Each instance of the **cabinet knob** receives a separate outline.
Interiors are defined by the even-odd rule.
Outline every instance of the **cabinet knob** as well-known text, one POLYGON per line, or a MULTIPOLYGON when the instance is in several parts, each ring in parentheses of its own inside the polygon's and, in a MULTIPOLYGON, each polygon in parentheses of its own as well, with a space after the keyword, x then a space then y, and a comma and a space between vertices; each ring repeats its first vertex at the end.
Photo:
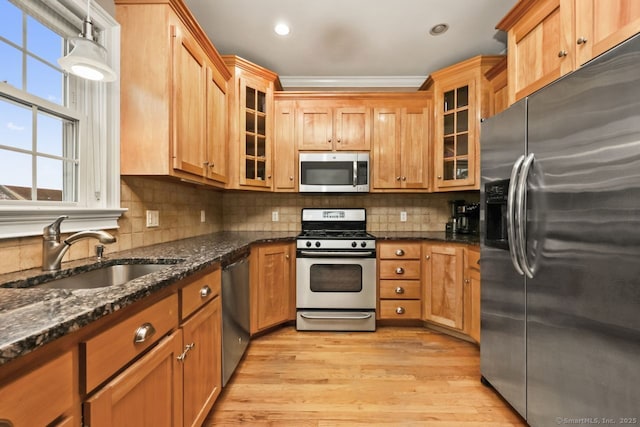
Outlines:
POLYGON ((397 181, 400 181, 401 179, 400 175, 399 177, 398 175, 396 178, 397 181))
POLYGON ((442 179, 442 176, 438 175, 440 176, 437 176, 438 179, 442 179))
POLYGON ((272 177, 273 176, 269 175, 268 174, 267 179, 271 179, 272 177))
POLYGON ((405 253, 403 249, 398 249, 395 251, 395 255, 397 256, 401 256, 405 255, 405 253))
POLYGON ((210 287, 207 285, 206 285, 201 288, 200 293, 201 298, 205 298, 209 296, 211 293, 212 292, 210 287))
POLYGON ((402 178, 402 181, 406 181, 406 177, 404 175, 402 178))
POLYGON ((470 283, 469 279, 465 279, 464 282, 465 284, 469 284, 470 283))
POLYGON ((399 295, 404 294, 404 288, 400 287, 398 287, 395 289, 395 293, 399 295))
POLYGON ((293 176, 289 176, 289 180, 292 181, 293 181, 294 177, 293 176))
POLYGON ((404 274, 404 269, 401 267, 397 267, 395 271, 396 274, 404 274))
POLYGON ((136 329, 134 336, 134 343, 144 343, 147 339, 152 337, 156 333, 155 329, 151 323, 146 322, 136 329))
POLYGON ((568 54, 566 50, 561 50, 560 52, 559 50, 558 57, 561 58, 566 57, 568 54))
POLYGON ((215 163, 213 162, 212 161, 209 165, 210 168, 214 168, 215 167, 215 163))
POLYGON ((332 141, 332 140, 330 137, 328 140, 328 143, 331 143, 332 141))
POLYGON ((426 255, 425 258, 427 260, 431 259, 430 258, 430 255, 426 255))
POLYGON ((341 143, 341 139, 337 139, 337 143, 341 143))
POLYGON ((290 255, 288 254, 287 254, 285 255, 285 259, 288 259, 286 260, 290 259, 290 255))
POLYGON ((395 311, 397 312, 395 313, 401 315, 405 313, 405 308, 403 307, 397 307, 395 311))
POLYGON ((208 161, 204 161, 206 162, 203 162, 203 164, 205 167, 209 166, 209 162, 208 161))
POLYGON ((585 37, 581 37, 577 39, 577 44, 580 45, 585 44, 587 43, 587 39, 585 37))

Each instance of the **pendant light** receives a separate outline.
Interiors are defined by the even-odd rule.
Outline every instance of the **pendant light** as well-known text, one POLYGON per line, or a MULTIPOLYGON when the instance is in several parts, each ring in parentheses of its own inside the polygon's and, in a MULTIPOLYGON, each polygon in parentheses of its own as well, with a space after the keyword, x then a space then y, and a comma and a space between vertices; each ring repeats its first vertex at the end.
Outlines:
POLYGON ((69 39, 74 48, 64 57, 58 59, 59 65, 66 71, 82 78, 90 80, 110 82, 116 80, 117 76, 116 74, 107 63, 107 53, 106 49, 94 40, 93 29, 93 25, 90 16, 90 0, 87 0, 87 16, 83 23, 82 33, 79 36, 69 39))

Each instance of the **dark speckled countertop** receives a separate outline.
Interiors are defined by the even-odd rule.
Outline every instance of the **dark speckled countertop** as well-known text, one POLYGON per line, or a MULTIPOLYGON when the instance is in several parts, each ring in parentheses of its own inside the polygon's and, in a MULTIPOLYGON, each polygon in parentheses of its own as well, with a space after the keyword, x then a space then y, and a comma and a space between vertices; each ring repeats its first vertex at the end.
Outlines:
MULTIPOLYGON (((294 241, 296 233, 288 232, 223 232, 110 254, 98 264, 95 259, 89 259, 64 263, 59 272, 45 272, 35 269, 0 275, 0 365, 34 350, 82 327, 110 313, 114 312, 215 263, 228 264, 237 257, 248 253, 252 243, 263 243, 283 241, 294 241), (37 288, 33 285, 94 268, 98 266, 113 264, 116 260, 120 263, 170 263, 166 269, 137 278, 122 285, 95 289, 70 290, 37 288)), ((378 240, 429 240, 470 244, 480 244, 477 236, 453 235, 442 232, 404 232, 373 232, 378 240)))

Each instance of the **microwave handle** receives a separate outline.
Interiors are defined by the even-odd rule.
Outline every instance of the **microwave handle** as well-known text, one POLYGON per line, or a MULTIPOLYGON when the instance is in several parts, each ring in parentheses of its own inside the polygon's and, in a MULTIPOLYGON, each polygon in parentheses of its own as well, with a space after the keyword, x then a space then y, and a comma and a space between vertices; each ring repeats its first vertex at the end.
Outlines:
POLYGON ((357 185, 358 171, 358 164, 357 160, 354 160, 353 163, 353 187, 356 187, 357 185))

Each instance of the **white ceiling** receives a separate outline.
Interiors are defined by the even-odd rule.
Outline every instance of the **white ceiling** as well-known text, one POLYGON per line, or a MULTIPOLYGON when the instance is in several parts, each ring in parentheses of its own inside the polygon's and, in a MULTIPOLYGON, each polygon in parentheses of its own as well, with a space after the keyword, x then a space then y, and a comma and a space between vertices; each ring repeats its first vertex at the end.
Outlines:
POLYGON ((495 30, 495 26, 518 0, 245 0, 184 0, 187 5, 221 54, 235 54, 277 73, 285 89, 370 88, 408 90, 416 90, 431 72, 479 54, 499 54, 505 51, 505 34, 495 30), (429 35, 430 28, 439 23, 447 23, 450 27, 446 33, 436 37, 429 35), (277 22, 287 22, 292 32, 287 36, 278 36, 273 30, 277 22))

